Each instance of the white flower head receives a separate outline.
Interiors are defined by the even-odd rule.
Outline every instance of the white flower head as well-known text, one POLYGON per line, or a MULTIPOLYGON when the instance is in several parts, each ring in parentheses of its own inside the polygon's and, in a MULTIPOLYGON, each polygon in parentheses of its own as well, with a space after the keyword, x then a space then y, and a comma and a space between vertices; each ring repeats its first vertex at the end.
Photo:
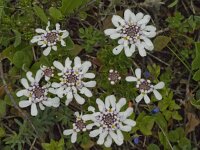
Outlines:
POLYGON ((84 121, 90 120, 94 122, 86 126, 87 129, 91 129, 95 126, 99 129, 97 129, 92 130, 89 135, 90 137, 94 137, 99 136, 99 138, 97 142, 97 144, 102 145, 103 143, 106 147, 110 147, 112 143, 112 139, 117 145, 122 145, 124 140, 124 137, 121 131, 127 132, 131 131, 132 127, 136 125, 136 122, 131 119, 127 118, 133 113, 133 109, 132 107, 128 107, 125 111, 120 111, 122 107, 126 104, 126 98, 121 98, 116 104, 116 99, 114 95, 109 95, 111 96, 107 96, 105 100, 105 105, 102 100, 98 99, 95 101, 97 102, 99 111, 95 111, 95 108, 91 106, 88 109, 88 111, 92 111, 94 113, 90 114, 87 114, 82 117, 84 121))
POLYGON ((154 49, 154 45, 153 44, 149 38, 155 37, 156 33, 156 28, 152 25, 147 25, 147 24, 150 20, 151 17, 140 12, 135 15, 131 10, 127 9, 124 13, 124 19, 117 15, 112 16, 112 22, 116 29, 106 29, 104 32, 105 34, 110 36, 111 39, 116 39, 120 38, 118 41, 118 46, 113 49, 113 54, 118 55, 124 48, 125 54, 128 58, 129 57, 135 52, 136 48, 138 49, 139 53, 142 57, 146 56, 146 50, 152 51, 154 49))
POLYGON ((49 55, 49 54, 52 48, 55 51, 57 51, 57 43, 60 42, 62 46, 66 46, 66 44, 64 40, 69 34, 70 33, 66 30, 61 30, 60 28, 60 24, 57 23, 56 25, 56 29, 52 30, 49 29, 50 23, 48 20, 48 26, 47 24, 46 30, 38 28, 35 30, 39 35, 34 36, 31 41, 31 43, 36 43, 43 48, 46 47, 46 48, 43 52, 43 53, 45 56, 49 55))
POLYGON ((118 71, 116 70, 110 69, 109 72, 108 79, 112 85, 116 84, 117 82, 121 80, 121 77, 118 71))
POLYGON ((84 82, 84 78, 92 79, 95 78, 95 74, 93 73, 87 73, 89 69, 91 66, 91 62, 87 61, 81 63, 81 59, 79 57, 75 57, 74 60, 74 64, 72 68, 72 62, 68 57, 65 61, 65 66, 63 66, 60 62, 56 61, 53 62, 54 66, 59 70, 62 72, 58 73, 58 76, 60 76, 60 82, 58 83, 54 82, 52 85, 52 87, 56 88, 56 94, 61 98, 66 95, 66 99, 65 104, 68 105, 75 97, 75 99, 80 105, 84 104, 85 100, 84 98, 79 95, 80 94, 78 93, 83 94, 87 97, 92 97, 92 92, 87 88, 95 87, 96 85, 96 81, 92 81, 84 82))
POLYGON ((43 65, 40 67, 43 72, 44 77, 45 75, 45 80, 47 81, 51 80, 49 79, 54 76, 54 71, 55 67, 51 66, 52 67, 48 67, 43 65))
POLYGON ((80 116, 78 112, 75 112, 76 121, 73 123, 73 129, 68 129, 63 131, 63 134, 66 135, 72 135, 71 138, 71 142, 74 143, 76 142, 77 138, 77 134, 80 132, 85 132, 87 130, 86 127, 85 121, 82 119, 82 113, 80 116))
POLYGON ((32 116, 36 116, 38 113, 37 107, 36 104, 38 103, 41 110, 43 110, 46 108, 43 106, 52 107, 50 106, 57 107, 58 107, 60 103, 60 99, 58 97, 52 98, 48 97, 49 90, 50 84, 48 84, 41 86, 39 82, 43 76, 43 74, 42 70, 38 70, 34 79, 32 76, 32 72, 27 72, 26 77, 27 75, 27 79, 26 78, 22 78, 21 80, 21 84, 25 87, 25 89, 18 91, 16 94, 18 97, 25 96, 29 99, 25 100, 23 100, 19 102, 19 106, 22 108, 27 107, 31 105, 31 114, 32 116), (28 78, 30 85, 27 80, 28 78))
POLYGON ((162 95, 156 90, 164 88, 165 85, 164 82, 159 82, 158 84, 154 85, 152 84, 150 80, 141 78, 141 69, 139 68, 138 67, 135 71, 135 73, 136 77, 132 76, 130 76, 126 77, 126 81, 129 82, 136 82, 136 88, 139 89, 140 93, 141 94, 137 96, 135 100, 136 100, 137 103, 141 101, 144 97, 144 100, 146 104, 150 103, 150 99, 148 95, 148 94, 153 92, 157 100, 161 100, 162 99, 162 95))

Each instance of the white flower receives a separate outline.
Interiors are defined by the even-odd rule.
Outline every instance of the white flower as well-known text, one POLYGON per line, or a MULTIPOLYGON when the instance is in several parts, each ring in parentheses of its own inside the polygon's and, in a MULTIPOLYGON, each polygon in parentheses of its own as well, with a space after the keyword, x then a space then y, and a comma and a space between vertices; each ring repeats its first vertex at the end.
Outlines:
POLYGON ((137 96, 135 100, 136 100, 137 103, 141 101, 144 97, 144 100, 146 104, 150 103, 150 99, 148 95, 149 93, 153 92, 157 100, 161 100, 162 99, 162 95, 156 90, 164 88, 165 85, 164 82, 159 82, 159 83, 155 85, 151 84, 151 81, 146 79, 141 78, 141 69, 139 68, 138 67, 135 71, 135 73, 136 77, 132 76, 130 76, 126 77, 126 81, 129 82, 137 82, 136 87, 137 88, 139 89, 140 93, 141 94, 137 96))
POLYGON ((86 78, 91 79, 95 78, 95 74, 93 73, 87 73, 87 72, 91 66, 91 62, 87 61, 81 63, 81 61, 79 57, 75 57, 74 60, 74 66, 72 67, 71 68, 72 62, 68 57, 65 61, 65 66, 63 66, 60 62, 56 61, 53 62, 54 66, 62 72, 58 73, 58 76, 60 76, 60 82, 58 83, 54 82, 52 85, 52 87, 56 88, 56 94, 61 98, 64 96, 66 96, 67 100, 66 98, 65 104, 68 105, 75 97, 75 99, 79 104, 83 105, 85 101, 86 100, 77 93, 79 92, 87 97, 92 97, 92 92, 87 88, 90 87, 95 87, 96 85, 96 81, 92 81, 84 82, 83 79, 86 78))
POLYGON ((51 80, 49 79, 54 76, 54 70, 55 68, 53 66, 49 67, 43 65, 43 66, 40 67, 43 72, 44 77, 45 75, 45 80, 47 81, 51 80))
POLYGON ((89 108, 88 106, 88 111, 92 111, 94 113, 92 114, 87 114, 82 117, 84 121, 90 120, 94 122, 86 126, 87 129, 91 129, 95 126, 99 128, 94 130, 89 133, 90 137, 94 137, 99 136, 97 143, 98 144, 102 145, 103 143, 106 147, 110 147, 112 143, 112 139, 118 145, 122 145, 124 140, 124 137, 121 131, 127 132, 131 131, 132 127, 136 125, 136 122, 128 118, 133 112, 133 108, 129 107, 124 111, 120 111, 122 107, 126 104, 126 100, 125 98, 121 98, 118 103, 116 103, 116 99, 114 95, 109 95, 111 96, 107 96, 105 100, 105 105, 102 100, 98 99, 95 101, 97 102, 99 111, 95 112, 95 108, 91 106, 89 108))
POLYGON ((66 44, 64 40, 69 34, 70 33, 66 30, 61 30, 60 28, 60 24, 57 23, 56 26, 56 30, 49 30, 50 23, 48 20, 48 26, 47 24, 46 30, 38 28, 35 30, 39 35, 34 36, 31 41, 31 43, 36 43, 43 48, 43 47, 47 47, 43 52, 43 53, 45 56, 49 55, 49 54, 52 48, 55 51, 57 51, 57 42, 61 42, 62 47, 63 46, 66 46, 66 44))
POLYGON ((82 113, 80 116, 78 112, 75 112, 76 121, 73 123, 73 129, 68 129, 63 131, 63 134, 66 135, 72 135, 71 138, 71 142, 74 143, 76 142, 77 138, 77 134, 80 132, 85 132, 86 130, 86 126, 85 122, 82 118, 82 113))
POLYGON ((156 33, 156 29, 155 27, 151 25, 147 25, 147 24, 150 20, 151 17, 140 12, 135 15, 131 10, 127 9, 124 13, 124 19, 117 15, 112 16, 112 22, 116 29, 106 29, 104 32, 105 34, 110 36, 111 39, 116 39, 120 38, 118 41, 118 46, 113 49, 113 54, 118 55, 124 48, 125 54, 128 58, 129 57, 135 52, 136 48, 138 49, 139 53, 142 57, 146 56, 146 50, 150 50, 150 51, 154 49, 154 45, 153 44, 149 38, 155 37, 156 33))
POLYGON ((27 100, 23 100, 19 102, 19 106, 22 108, 27 107, 31 105, 31 114, 32 116, 36 116, 38 113, 37 107, 36 104, 39 103, 39 106, 41 110, 43 110, 45 109, 44 105, 48 107, 54 106, 52 107, 58 107, 60 103, 60 101, 58 97, 53 98, 47 97, 48 93, 49 93, 48 89, 50 86, 50 84, 48 84, 41 86, 39 82, 43 76, 42 70, 38 70, 34 79, 32 76, 32 72, 28 71, 26 75, 28 79, 30 81, 30 85, 27 80, 27 79, 23 78, 21 79, 21 83, 25 88, 25 89, 18 91, 16 94, 18 97, 25 96, 29 98, 27 100))

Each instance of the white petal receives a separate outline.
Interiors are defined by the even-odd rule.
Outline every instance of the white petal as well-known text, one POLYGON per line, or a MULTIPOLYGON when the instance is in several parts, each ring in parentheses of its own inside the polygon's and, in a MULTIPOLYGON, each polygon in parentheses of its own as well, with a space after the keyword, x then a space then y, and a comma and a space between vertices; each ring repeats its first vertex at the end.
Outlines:
POLYGON ((112 108, 115 108, 116 106, 116 97, 114 95, 110 95, 109 98, 110 103, 112 108))
POLYGON ((65 63, 65 67, 67 68, 71 68, 72 61, 68 58, 70 57, 66 58, 65 63))
POLYGON ((132 55, 133 53, 132 52, 129 47, 130 46, 126 46, 125 48, 124 46, 125 54, 127 57, 133 56, 132 55))
POLYGON ((135 70, 135 74, 137 78, 137 79, 141 79, 141 70, 142 69, 138 68, 135 70))
POLYGON ((143 45, 141 43, 139 46, 138 44, 138 49, 139 53, 142 57, 146 56, 146 52, 143 45))
MULTIPOLYGON (((32 83, 36 80, 32 77, 32 72, 28 71, 26 74, 27 77, 30 82, 32 83)), ((24 81, 26 82, 25 79, 24 81)), ((22 82, 22 84, 23 84, 23 83, 22 82)))
POLYGON ((125 98, 121 98, 116 105, 116 111, 118 111, 119 112, 122 107, 126 104, 126 99, 125 98))
POLYGON ((130 22, 132 13, 131 10, 127 9, 126 9, 124 13, 124 18, 127 23, 129 23, 130 22))
POLYGON ((73 133, 73 129, 66 129, 68 130, 64 130, 63 133, 65 135, 71 135, 73 133))
POLYGON ((145 26, 144 30, 152 32, 155 32, 156 31, 156 27, 152 25, 149 25, 145 26))
POLYGON ((28 98, 29 90, 28 92, 25 88, 24 90, 21 90, 16 93, 17 96, 19 97, 23 96, 27 96, 28 98))
POLYGON ((88 78, 91 79, 95 78, 95 74, 93 73, 86 73, 85 75, 84 73, 84 78, 88 78))
POLYGON ((33 103, 32 102, 28 100, 24 100, 19 102, 19 107, 24 108, 29 106, 33 103))
POLYGON ((132 44, 130 48, 131 53, 133 54, 135 51, 135 44, 132 44))
POLYGON ((153 92, 157 100, 161 100, 162 99, 162 95, 155 89, 154 91, 153 89, 153 92))
POLYGON ((156 89, 160 89, 164 88, 165 84, 164 82, 160 82, 153 87, 156 89))
POLYGON ((128 78, 127 76, 125 80, 128 82, 133 82, 137 81, 137 78, 132 76, 128 76, 128 78))
POLYGON ((133 108, 132 107, 128 107, 124 112, 124 117, 126 118, 130 116, 133 112, 133 108))
POLYGON ((73 100, 71 99, 66 99, 65 104, 66 106, 70 105, 68 104, 73 100))
POLYGON ((146 24, 150 21, 151 17, 148 15, 146 15, 143 17, 144 18, 137 22, 138 25, 145 24, 146 24))
POLYGON ((43 104, 41 103, 39 103, 39 107, 41 110, 45 110, 45 108, 43 104))
POLYGON ((125 40, 122 38, 118 40, 118 44, 120 45, 124 45, 125 40))
POLYGON ((51 102, 53 107, 59 107, 60 103, 60 99, 57 97, 53 98, 52 97, 51 102))
POLYGON ((69 36, 69 32, 66 30, 65 29, 61 37, 63 39, 69 36))
POLYGON ((98 98, 97 100, 96 98, 96 102, 98 106, 100 112, 102 112, 103 111, 105 106, 102 100, 98 98))
POLYGON ((124 137, 121 131, 121 130, 118 129, 117 132, 117 139, 118 137, 119 141, 123 141, 124 139, 124 137))
POLYGON ((145 96, 143 94, 141 94, 139 95, 135 98, 135 100, 138 104, 143 98, 145 96))
POLYGON ((110 37, 112 39, 116 39, 122 36, 121 35, 120 33, 113 33, 115 34, 111 34, 110 37))
POLYGON ((130 119, 127 119, 122 122, 132 127, 136 125, 136 122, 135 121, 130 119))
POLYGON ((107 147, 111 147, 112 141, 112 139, 110 135, 108 135, 106 140, 104 144, 106 148, 107 147))
POLYGON ((50 51, 51 51, 51 47, 47 47, 43 52, 43 53, 45 56, 49 55, 50 51))
POLYGON ((58 23, 56 23, 56 30, 59 31, 60 29, 60 24, 58 23))
POLYGON ((55 51, 57 51, 57 46, 52 46, 52 49, 55 51))
POLYGON ((123 45, 119 45, 112 50, 114 51, 112 51, 114 55, 118 55, 122 50, 123 49, 123 45))
POLYGON ((105 31, 104 29, 104 33, 107 35, 111 35, 117 33, 116 29, 106 29, 105 31))
POLYGON ((73 99, 73 95, 72 92, 68 92, 67 95, 67 99, 73 99))
POLYGON ((150 103, 150 99, 148 95, 146 93, 144 96, 144 100, 146 104, 150 103))
MULTIPOLYGON (((39 42, 41 40, 41 36, 34 36, 31 40, 30 42, 33 43, 39 42)), ((38 43, 38 45, 39 45, 39 44, 38 43)))
POLYGON ((105 105, 106 109, 109 109, 110 107, 110 96, 107 96, 105 99, 105 105))
POLYGON ((123 126, 124 125, 120 124, 120 129, 125 132, 127 132, 131 131, 132 127, 131 129, 131 126, 127 125, 123 126))
POLYGON ((116 134, 112 131, 108 132, 110 133, 110 135, 114 141, 117 145, 122 145, 123 143, 123 141, 120 141, 117 137, 116 139, 117 135, 118 134, 116 134))
POLYGON ((136 14, 136 20, 138 21, 142 19, 144 15, 144 14, 140 12, 136 14))
POLYGON ((92 93, 88 88, 84 87, 80 90, 81 94, 84 94, 88 97, 92 97, 92 93))
POLYGON ((48 33, 44 30, 39 28, 35 30, 37 33, 44 33, 42 34, 48 33))
POLYGON ((143 35, 147 36, 147 37, 151 38, 156 36, 156 32, 152 32, 142 31, 143 35))
POLYGON ((64 40, 61 40, 61 44, 62 46, 66 46, 66 44, 64 40))
POLYGON ((37 116, 38 112, 37 107, 35 103, 32 103, 31 106, 31 115, 33 116, 37 116))
POLYGON ((82 118, 85 122, 86 121, 91 120, 92 116, 92 114, 85 114, 87 115, 83 115, 82 118))
POLYGON ((52 106, 52 102, 49 100, 45 101, 42 101, 42 102, 45 106, 50 107, 52 106))
POLYGON ((90 138, 91 137, 95 137, 99 135, 100 133, 100 129, 97 129, 92 131, 89 133, 90 138))
POLYGON ((78 94, 74 94, 74 97, 79 104, 81 105, 85 103, 85 99, 83 98, 78 94))
POLYGON ((97 142, 97 144, 102 145, 104 143, 105 139, 108 134, 108 132, 107 131, 103 131, 105 132, 101 133, 97 142))
POLYGON ((82 72, 85 74, 91 66, 92 65, 90 61, 85 61, 82 65, 82 72))
POLYGON ((112 20, 113 25, 117 27, 125 25, 125 21, 119 16, 117 15, 113 15, 112 20))
POLYGON ((148 45, 144 42, 141 42, 145 49, 151 51, 154 49, 154 45, 148 45))
POLYGON ((80 57, 75 57, 74 60, 74 66, 81 67, 81 61, 80 57))
POLYGON ((63 66, 60 62, 56 61, 54 61, 53 64, 56 68, 62 71, 63 71, 64 67, 63 66))
POLYGON ((43 76, 43 71, 40 69, 39 69, 36 74, 35 79, 36 83, 37 81, 38 83, 43 76))
POLYGON ((23 78, 21 79, 21 83, 27 90, 29 87, 29 85, 27 79, 23 78))
POLYGON ((83 82, 84 86, 87 87, 95 87, 96 85, 96 81, 90 81, 88 82, 83 82))
POLYGON ((71 142, 74 143, 76 142, 77 138, 77 133, 75 132, 73 132, 71 138, 71 142))

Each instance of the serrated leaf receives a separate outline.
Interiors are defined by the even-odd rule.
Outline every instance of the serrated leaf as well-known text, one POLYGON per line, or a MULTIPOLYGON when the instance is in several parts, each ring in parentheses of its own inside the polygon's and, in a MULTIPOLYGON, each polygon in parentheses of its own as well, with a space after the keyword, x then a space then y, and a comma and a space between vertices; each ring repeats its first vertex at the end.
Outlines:
POLYGON ((154 121, 155 121, 153 117, 149 116, 145 116, 141 121, 139 127, 141 132, 145 135, 150 135, 153 133, 151 131, 153 127, 154 123, 154 121))
POLYGON ((14 47, 12 46, 7 47, 9 48, 4 49, 2 53, 0 53, 0 60, 2 60, 6 58, 10 60, 11 62, 13 57, 15 50, 14 52, 14 47))
POLYGON ((63 16, 60 10, 54 7, 50 7, 49 9, 49 13, 51 17, 57 21, 58 20, 62 19, 63 17, 63 16))
POLYGON ((154 39, 153 44, 154 44, 154 48, 156 51, 160 51, 165 48, 170 41, 171 41, 171 37, 165 36, 158 36, 154 39))
POLYGON ((21 33, 17 30, 13 29, 13 31, 15 34, 15 38, 14 47, 16 47, 21 44, 21 33))
POLYGON ((42 21, 46 24, 47 24, 48 20, 48 19, 43 9, 40 7, 36 5, 34 5, 33 9, 35 13, 41 20, 42 21))

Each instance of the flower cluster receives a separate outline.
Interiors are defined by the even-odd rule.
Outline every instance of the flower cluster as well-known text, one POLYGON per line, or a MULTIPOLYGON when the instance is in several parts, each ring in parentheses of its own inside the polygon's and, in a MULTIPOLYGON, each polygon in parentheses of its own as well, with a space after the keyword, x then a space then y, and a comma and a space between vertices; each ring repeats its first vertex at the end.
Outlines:
MULTIPOLYGON (((93 81, 95 74, 88 71, 92 65, 90 61, 84 61, 83 63, 77 55, 72 62, 68 56, 63 64, 59 61, 54 61, 52 66, 47 66, 41 65, 34 78, 32 72, 28 71, 26 74, 27 79, 22 77, 21 82, 25 89, 18 91, 17 96, 26 99, 19 102, 19 106, 22 108, 31 106, 31 115, 34 116, 38 115, 37 103, 40 109, 44 111, 45 107, 59 107, 60 103, 60 100, 65 100, 65 104, 67 107, 74 98, 78 104, 83 105, 87 98, 93 97, 93 94, 90 88, 94 88, 96 85, 96 81, 93 81)), ((71 142, 74 143, 77 141, 77 135, 80 133, 85 132, 90 130, 89 137, 98 137, 97 144, 104 145, 109 148, 113 141, 118 145, 122 145, 124 141, 124 137, 123 132, 130 132, 137 122, 130 118, 133 112, 133 107, 124 107, 126 104, 126 99, 122 98, 117 101, 114 95, 106 96, 105 102, 98 98, 96 102, 98 106, 98 111, 92 106, 87 107, 90 113, 86 114, 75 112, 75 120, 73 124, 73 128, 71 129, 64 130, 63 135, 71 135, 71 142)), ((152 51, 154 47, 150 39, 156 35, 156 27, 147 24, 150 20, 150 16, 142 13, 137 13, 136 15, 128 9, 124 13, 124 20, 120 16, 114 15, 112 18, 112 22, 116 29, 107 29, 104 31, 106 35, 109 35, 111 39, 116 39, 120 38, 118 42, 119 45, 113 49, 113 53, 117 55, 124 49, 126 57, 132 56, 136 49, 137 49, 142 57, 146 56, 146 50, 152 51)), ((32 38, 31 43, 37 43, 39 46, 47 48, 42 52, 45 56, 49 55, 51 49, 57 51, 57 43, 60 42, 62 46, 66 46, 64 39, 70 34, 67 30, 61 30, 59 25, 57 22, 55 30, 49 30, 50 23, 49 21, 46 30, 40 29, 35 29, 38 34, 32 38)), ((149 80, 141 77, 141 69, 137 68, 135 71, 135 76, 126 76, 126 82, 136 82, 136 87, 140 93, 134 100, 138 103, 144 98, 146 104, 150 103, 150 97, 147 95, 153 92, 157 100, 161 100, 162 96, 157 90, 164 88, 164 83, 160 82, 155 85, 149 80)), ((113 86, 122 79, 118 71, 112 69, 109 70, 108 79, 113 86)))
POLYGON ((102 145, 103 143, 106 147, 110 147, 112 143, 112 139, 117 145, 122 145, 124 141, 124 137, 122 131, 125 132, 129 132, 136 124, 135 120, 129 119, 128 118, 133 112, 133 108, 129 107, 124 111, 121 111, 121 109, 126 103, 126 98, 121 98, 116 104, 116 99, 114 95, 110 95, 105 98, 105 105, 104 103, 101 99, 97 99, 96 102, 98 106, 99 111, 95 111, 95 108, 91 106, 89 108, 88 106, 88 111, 92 111, 92 114, 86 114, 82 116, 82 115, 77 117, 76 121, 73 125, 73 129, 69 129, 64 131, 63 133, 64 135, 68 135, 72 134, 71 138, 71 142, 74 143, 76 139, 77 133, 77 132, 89 130, 95 128, 94 130, 90 131, 89 137, 94 137, 99 136, 99 138, 97 142, 97 144, 102 145), (89 121, 93 122, 88 124, 85 123, 89 121))

